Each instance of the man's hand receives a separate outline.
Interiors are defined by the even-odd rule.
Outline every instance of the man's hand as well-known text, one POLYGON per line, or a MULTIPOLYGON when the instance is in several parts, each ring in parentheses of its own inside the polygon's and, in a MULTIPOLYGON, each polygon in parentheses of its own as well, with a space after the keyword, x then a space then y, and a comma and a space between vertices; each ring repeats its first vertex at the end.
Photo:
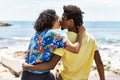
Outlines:
POLYGON ((23 71, 30 70, 32 70, 30 69, 34 66, 32 65, 27 63, 23 63, 22 66, 23 71))

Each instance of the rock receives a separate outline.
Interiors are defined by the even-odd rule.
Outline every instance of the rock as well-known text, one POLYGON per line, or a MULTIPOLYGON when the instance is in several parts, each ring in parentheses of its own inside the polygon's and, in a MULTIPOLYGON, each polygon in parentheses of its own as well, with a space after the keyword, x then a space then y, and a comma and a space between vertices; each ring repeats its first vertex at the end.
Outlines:
POLYGON ((120 75, 120 69, 110 69, 113 73, 118 74, 120 75))
POLYGON ((26 52, 22 51, 17 51, 16 53, 15 51, 14 58, 22 59, 25 59, 26 52))
POLYGON ((8 49, 8 47, 1 47, 0 49, 8 49))
POLYGON ((15 78, 15 75, 12 74, 10 70, 6 67, 4 65, 0 64, 0 78, 15 78))
POLYGON ((11 24, 7 23, 0 22, 0 26, 13 26, 11 24))

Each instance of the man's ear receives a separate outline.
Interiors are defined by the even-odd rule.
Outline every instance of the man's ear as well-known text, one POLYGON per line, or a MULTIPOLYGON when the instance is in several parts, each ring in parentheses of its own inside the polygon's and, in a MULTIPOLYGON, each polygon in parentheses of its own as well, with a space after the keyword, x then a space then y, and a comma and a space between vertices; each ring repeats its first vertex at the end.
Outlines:
POLYGON ((74 20, 72 19, 69 20, 70 25, 74 25, 74 20))
POLYGON ((74 22, 73 19, 70 19, 70 23, 73 23, 74 22))
POLYGON ((68 23, 69 21, 69 24, 73 24, 73 19, 69 19, 68 23))

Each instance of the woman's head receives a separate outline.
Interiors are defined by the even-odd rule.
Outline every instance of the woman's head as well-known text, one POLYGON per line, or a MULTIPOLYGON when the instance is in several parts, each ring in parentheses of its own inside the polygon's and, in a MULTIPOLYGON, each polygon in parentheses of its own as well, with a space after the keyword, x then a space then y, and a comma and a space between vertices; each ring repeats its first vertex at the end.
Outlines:
POLYGON ((35 26, 34 27, 37 32, 43 31, 43 30, 47 29, 51 29, 53 26, 56 20, 58 20, 58 17, 55 11, 51 9, 46 9, 48 10, 44 10, 43 13, 42 11, 35 23, 35 26))

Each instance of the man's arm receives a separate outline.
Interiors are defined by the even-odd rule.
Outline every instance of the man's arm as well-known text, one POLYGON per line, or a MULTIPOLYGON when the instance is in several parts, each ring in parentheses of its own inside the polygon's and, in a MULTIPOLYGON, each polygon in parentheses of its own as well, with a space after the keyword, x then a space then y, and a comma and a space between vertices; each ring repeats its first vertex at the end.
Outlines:
POLYGON ((53 54, 52 58, 47 62, 42 63, 35 65, 31 65, 26 63, 22 65, 23 70, 37 70, 35 71, 40 70, 50 70, 54 69, 57 64, 61 58, 61 57, 55 54, 53 54))
POLYGON ((85 27, 84 26, 80 26, 80 28, 78 30, 76 42, 73 44, 73 43, 69 41, 68 43, 67 41, 67 46, 68 47, 64 48, 72 52, 77 53, 78 53, 82 44, 82 40, 83 34, 85 31, 85 27))
POLYGON ((98 50, 96 50, 95 53, 94 57, 97 68, 100 78, 100 80, 105 80, 104 69, 102 61, 98 50))

